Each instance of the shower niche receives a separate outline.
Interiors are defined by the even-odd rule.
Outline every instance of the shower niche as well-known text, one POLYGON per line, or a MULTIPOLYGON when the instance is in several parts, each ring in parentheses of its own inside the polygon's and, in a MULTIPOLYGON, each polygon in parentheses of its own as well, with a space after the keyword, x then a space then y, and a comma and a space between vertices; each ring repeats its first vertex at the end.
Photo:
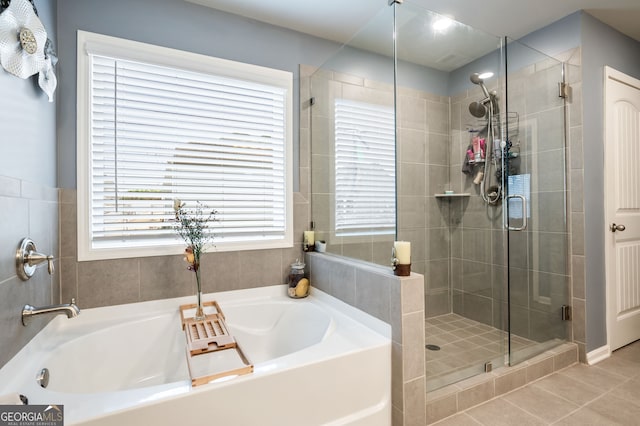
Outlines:
POLYGON ((567 340, 569 325, 562 321, 561 308, 569 302, 568 234, 566 204, 564 99, 558 97, 557 88, 563 77, 563 64, 519 42, 491 35, 431 12, 408 0, 386 7, 310 76, 311 206, 317 239, 326 240, 328 252, 389 266, 393 240, 411 241, 412 271, 425 275, 425 356, 427 392, 486 371, 489 366, 514 365, 567 340))

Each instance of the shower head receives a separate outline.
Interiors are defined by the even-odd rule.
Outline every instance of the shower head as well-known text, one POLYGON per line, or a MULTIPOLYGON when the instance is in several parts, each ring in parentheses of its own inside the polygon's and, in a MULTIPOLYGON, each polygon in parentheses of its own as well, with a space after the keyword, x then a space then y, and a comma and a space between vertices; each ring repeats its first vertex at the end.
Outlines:
POLYGON ((483 103, 479 102, 472 102, 469 106, 469 111, 474 117, 478 118, 482 118, 486 115, 487 111, 487 109, 483 103))
POLYGON ((472 83, 477 84, 483 84, 483 79, 481 78, 479 73, 473 73, 470 75, 470 79, 472 83))
POLYGON ((480 86, 486 98, 489 99, 491 98, 482 78, 481 78, 479 73, 472 73, 470 76, 470 80, 471 82, 480 86))

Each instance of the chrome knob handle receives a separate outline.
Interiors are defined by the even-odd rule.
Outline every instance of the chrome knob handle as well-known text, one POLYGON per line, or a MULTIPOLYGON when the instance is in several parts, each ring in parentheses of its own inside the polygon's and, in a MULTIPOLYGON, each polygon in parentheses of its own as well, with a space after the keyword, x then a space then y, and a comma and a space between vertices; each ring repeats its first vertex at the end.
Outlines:
POLYGON ((620 224, 618 225, 614 223, 613 222, 610 226, 610 231, 616 233, 614 232, 619 231, 621 232, 625 230, 626 228, 624 225, 620 224))
POLYGON ((21 242, 16 252, 16 264, 17 274, 21 279, 26 281, 33 276, 36 270, 36 267, 42 263, 47 262, 47 267, 49 274, 53 274, 54 270, 54 257, 50 255, 46 255, 37 251, 35 244, 30 238, 24 238, 21 242))

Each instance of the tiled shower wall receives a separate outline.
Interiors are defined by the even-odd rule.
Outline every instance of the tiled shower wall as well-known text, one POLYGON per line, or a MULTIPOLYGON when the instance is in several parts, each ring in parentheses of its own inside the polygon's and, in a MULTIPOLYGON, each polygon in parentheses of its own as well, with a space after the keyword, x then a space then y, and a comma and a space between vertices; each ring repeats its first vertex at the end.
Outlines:
MULTIPOLYGON (((502 223, 502 205, 488 207, 479 195, 479 186, 472 183, 474 175, 462 174, 462 164, 470 138, 469 129, 476 129, 484 124, 468 112, 468 104, 483 97, 480 88, 473 87, 452 97, 441 97, 401 87, 398 100, 399 202, 399 238, 412 241, 413 270, 425 274, 425 313, 428 318, 452 311, 492 326, 504 328, 506 267, 504 263, 506 239, 502 223), (435 198, 433 194, 440 193, 447 189, 472 195, 464 198, 435 198)), ((565 177, 562 173, 567 154, 558 141, 563 137, 563 102, 556 94, 561 69, 556 60, 544 60, 509 75, 510 111, 518 112, 521 152, 521 173, 533 172, 539 178, 533 187, 535 193, 528 233, 511 233, 510 241, 512 292, 512 317, 516 332, 524 337, 545 340, 553 336, 563 336, 565 327, 556 320, 561 303, 569 302, 569 268, 568 261, 569 235, 564 192, 565 177), (539 303, 540 295, 550 297, 552 304, 539 303)), ((574 51, 563 54, 562 60, 574 56, 574 51)))
MULTIPOLYGON (((16 275, 15 251, 23 238, 28 237, 34 240, 38 251, 57 258, 58 236, 58 190, 30 182, 13 178, 0 176, 0 243, 4 250, 0 260, 0 368, 7 362, 52 319, 46 316, 34 317, 26 327, 22 325, 21 318, 22 307, 26 304, 42 306, 60 302, 59 281, 57 273, 50 277, 45 266, 38 268, 31 280, 23 281, 16 275)), ((58 261, 53 262, 56 271, 60 270, 58 261)))
MULTIPOLYGON (((349 244, 329 244, 332 251, 345 257, 313 253, 306 257, 310 271, 312 285, 390 324, 392 329, 392 425, 425 425, 425 389, 426 383, 424 349, 424 305, 425 295, 424 276, 414 273, 409 277, 394 277, 390 267, 369 264, 349 259, 354 258, 378 263, 389 264, 391 241, 370 242, 349 244)), ((300 117, 301 165, 313 162, 314 192, 312 206, 316 223, 316 239, 328 239, 331 191, 330 156, 327 143, 333 128, 329 115, 329 102, 336 96, 347 96, 351 100, 386 102, 392 101, 392 87, 364 79, 302 65, 300 73, 301 112, 300 117), (316 147, 305 151, 312 133, 316 147), (316 97, 313 107, 309 102, 312 93, 316 97)), ((425 155, 425 131, 421 131, 417 141, 419 153, 425 155)), ((420 217, 420 230, 424 230, 424 217, 420 217)), ((421 194, 419 203, 423 206, 425 197, 421 194)), ((412 266, 423 264, 422 257, 412 266)), ((412 257, 416 258, 415 247, 412 247, 412 257)), ((422 189, 426 185, 423 172, 422 189)))
MULTIPOLYGON (((451 166, 449 171, 451 189, 458 193, 470 193, 469 197, 447 199, 441 202, 448 203, 450 210, 448 224, 451 234, 451 281, 453 305, 451 311, 488 325, 501 325, 501 317, 503 298, 504 276, 503 254, 502 249, 504 242, 502 231, 502 204, 487 206, 480 195, 480 186, 473 183, 474 176, 485 169, 482 164, 473 166, 472 174, 463 174, 462 166, 472 134, 468 130, 479 130, 486 124, 486 120, 473 117, 468 110, 468 105, 472 102, 480 100, 482 93, 479 88, 474 87, 451 97, 451 166)), ((486 83, 490 90, 495 90, 490 81, 486 83)))
MULTIPOLYGON (((332 231, 335 194, 334 141, 335 120, 334 115, 334 104, 336 99, 344 99, 387 107, 391 111, 394 104, 394 93, 393 86, 357 76, 321 69, 302 66, 300 75, 309 77, 301 77, 301 86, 308 80, 309 89, 306 93, 315 100, 312 106, 308 103, 309 109, 303 110, 301 123, 306 121, 311 137, 311 166, 312 217, 315 223, 316 239, 327 241, 327 251, 332 253, 385 265, 390 264, 391 250, 396 235, 384 235, 349 237, 338 237, 332 231)), ((305 128, 301 125, 301 134, 305 128)))
POLYGON ((567 65, 567 80, 571 88, 567 104, 567 119, 569 156, 567 163, 570 212, 570 228, 571 232, 570 247, 572 295, 571 302, 573 317, 571 322, 572 328, 572 341, 578 345, 578 351, 580 362, 586 363, 586 353, 585 349, 586 335, 586 300, 585 277, 584 212, 584 163, 583 158, 582 77, 582 51, 580 47, 563 55, 567 65))
MULTIPOLYGON (((412 271, 425 275, 426 290, 425 295, 426 310, 428 317, 451 312, 451 298, 449 282, 449 231, 448 226, 449 206, 435 198, 434 194, 441 193, 448 188, 449 170, 449 98, 428 93, 418 90, 400 87, 398 91, 397 147, 398 151, 398 239, 412 242, 412 271)), ((315 222, 317 238, 328 241, 328 251, 334 253, 383 265, 389 265, 393 236, 382 238, 372 238, 368 241, 349 242, 342 239, 330 240, 332 203, 334 198, 333 187, 333 158, 329 141, 333 141, 333 100, 340 98, 393 107, 393 86, 368 79, 323 69, 316 70, 310 67, 307 72, 312 74, 310 96, 314 96, 314 104, 310 109, 312 181, 312 217, 315 222)), ((301 123, 305 123, 306 117, 302 116, 301 123)))
MULTIPOLYGON (((468 104, 483 97, 480 89, 475 87, 451 97, 440 96, 402 87, 398 91, 398 238, 412 242, 412 270, 425 275, 425 313, 428 318, 453 311, 489 325, 504 328, 506 295, 505 235, 502 223, 502 205, 486 206, 479 194, 479 186, 472 183, 474 176, 461 173, 462 163, 470 138, 469 129, 482 127, 483 123, 468 112, 468 104), (447 189, 468 193, 471 197, 446 199, 433 197, 447 189)), ((569 277, 567 252, 569 238, 566 217, 563 166, 567 154, 559 142, 563 136, 563 103, 556 93, 561 68, 556 61, 546 60, 509 74, 510 110, 518 113, 516 144, 520 145, 521 173, 534 173, 532 214, 527 232, 510 234, 512 296, 512 317, 515 331, 524 337, 538 339, 564 335, 564 327, 556 320, 560 303, 539 303, 547 297, 554 301, 568 302, 569 277)), ((337 97, 388 105, 392 102, 392 87, 354 76, 321 70, 312 76, 316 103, 312 108, 312 168, 313 216, 321 236, 330 229, 332 175, 330 146, 317 141, 331 140, 333 128, 331 102, 337 97)), ((370 244, 344 244, 331 247, 332 252, 382 264, 388 263, 389 241, 370 244)))
POLYGON ((417 90, 400 87, 398 91, 398 156, 398 239, 411 241, 412 253, 412 270, 425 275, 425 315, 429 317, 451 312, 451 301, 449 267, 450 234, 448 226, 449 204, 438 199, 433 195, 443 193, 449 186, 450 138, 449 127, 449 97, 436 95, 417 90))
MULTIPOLYGON (((531 215, 526 232, 509 232, 511 296, 511 330, 520 336, 539 341, 570 336, 570 324, 558 321, 561 304, 570 303, 570 225, 569 208, 565 202, 565 167, 569 167, 569 152, 560 141, 563 136, 565 113, 573 111, 570 102, 567 112, 557 94, 557 84, 560 80, 560 65, 554 60, 545 60, 511 73, 509 77, 509 110, 518 113, 517 133, 512 139, 514 150, 520 152, 519 173, 532 173, 531 215)), ((473 184, 473 175, 464 175, 461 171, 465 153, 470 139, 469 128, 477 127, 477 121, 467 111, 468 104, 479 99, 479 90, 471 90, 452 97, 452 119, 451 184, 454 191, 471 193, 471 197, 449 201, 451 208, 450 225, 451 233, 453 312, 498 328, 504 328, 506 309, 504 248, 507 241, 502 226, 502 205, 488 207, 481 199, 478 186, 473 184)), ((579 95, 579 83, 573 81, 574 97, 579 95)), ((572 51, 562 55, 565 61, 576 53, 572 51)), ((516 219, 512 225, 520 225, 516 219)))

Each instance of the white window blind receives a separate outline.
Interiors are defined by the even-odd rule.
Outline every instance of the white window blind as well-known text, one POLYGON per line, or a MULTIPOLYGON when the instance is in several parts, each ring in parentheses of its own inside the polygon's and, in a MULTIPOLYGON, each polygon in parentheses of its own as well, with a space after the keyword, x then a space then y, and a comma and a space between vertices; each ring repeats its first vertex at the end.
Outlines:
MULTIPOLYGON (((89 252, 136 248, 136 256, 159 254, 155 249, 142 254, 138 248, 184 245, 174 232, 173 199, 180 199, 188 207, 196 207, 196 200, 217 211, 216 220, 212 225, 217 249, 265 248, 279 246, 289 238, 288 220, 290 183, 287 174, 287 137, 289 88, 216 74, 215 67, 207 73, 98 54, 89 53, 90 110, 89 119, 89 192, 86 222, 89 228, 89 252)), ((122 252, 104 257, 127 257, 122 252)))
POLYGON ((395 233, 396 219, 394 114, 392 108, 342 99, 336 99, 335 105, 335 231, 338 236, 370 235, 395 233))

